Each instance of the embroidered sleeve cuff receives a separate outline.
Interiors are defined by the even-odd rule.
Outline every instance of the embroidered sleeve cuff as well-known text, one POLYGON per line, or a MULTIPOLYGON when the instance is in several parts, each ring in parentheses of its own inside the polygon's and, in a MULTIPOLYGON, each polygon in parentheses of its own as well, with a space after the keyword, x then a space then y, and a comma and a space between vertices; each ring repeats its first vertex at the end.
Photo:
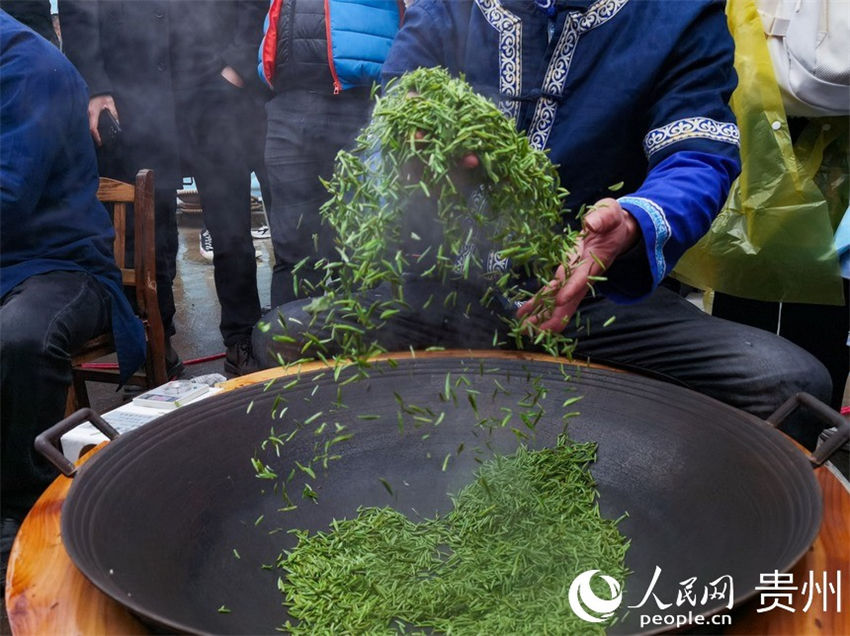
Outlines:
POLYGON ((634 216, 640 227, 643 237, 644 250, 650 274, 649 289, 634 290, 638 293, 632 293, 628 294, 630 298, 635 299, 648 293, 665 277, 668 271, 668 266, 664 253, 664 248, 671 235, 671 229, 663 208, 655 202, 647 198, 631 196, 627 196, 618 199, 621 206, 634 216))
POLYGON ((671 145, 693 139, 701 139, 730 144, 736 147, 740 147, 740 134, 736 123, 718 121, 705 117, 690 117, 677 120, 650 131, 645 137, 643 143, 644 152, 648 159, 652 159, 653 155, 671 145))

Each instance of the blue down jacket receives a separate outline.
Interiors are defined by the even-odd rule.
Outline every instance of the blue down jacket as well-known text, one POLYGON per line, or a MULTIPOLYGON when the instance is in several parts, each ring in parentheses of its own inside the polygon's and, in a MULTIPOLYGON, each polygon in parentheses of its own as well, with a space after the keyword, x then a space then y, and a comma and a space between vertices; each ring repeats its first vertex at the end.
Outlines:
POLYGON ((370 86, 380 80, 380 69, 403 18, 405 4, 400 0, 271 0, 264 26, 264 37, 260 47, 258 70, 261 78, 277 92, 293 87, 315 89, 331 86, 334 93, 354 87, 370 86))

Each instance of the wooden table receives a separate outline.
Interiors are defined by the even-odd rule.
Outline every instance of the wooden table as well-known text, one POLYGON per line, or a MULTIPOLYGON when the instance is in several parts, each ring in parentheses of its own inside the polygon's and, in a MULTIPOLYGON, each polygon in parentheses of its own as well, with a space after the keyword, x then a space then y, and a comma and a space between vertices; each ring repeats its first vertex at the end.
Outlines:
MULTIPOLYGON (((14 636, 42 636, 46 634, 64 634, 107 635, 148 633, 147 629, 120 605, 99 591, 73 565, 62 544, 60 526, 60 512, 72 480, 61 475, 48 488, 24 521, 10 556, 5 602, 14 636)), ((834 612, 836 597, 829 598, 832 611, 823 612, 817 600, 807 612, 802 612, 806 599, 802 594, 794 594, 795 613, 779 609, 761 613, 755 611, 761 607, 755 600, 733 611, 733 625, 723 632, 737 634, 850 635, 850 496, 850 491, 825 467, 814 471, 823 493, 824 515, 820 532, 813 545, 792 570, 797 586, 808 580, 810 570, 819 578, 825 570, 833 582, 837 571, 842 569, 842 613, 834 612)), ((224 385, 227 390, 281 376, 281 369, 273 369, 235 379, 224 385)), ((88 453, 79 463, 87 461, 95 453, 88 453)))

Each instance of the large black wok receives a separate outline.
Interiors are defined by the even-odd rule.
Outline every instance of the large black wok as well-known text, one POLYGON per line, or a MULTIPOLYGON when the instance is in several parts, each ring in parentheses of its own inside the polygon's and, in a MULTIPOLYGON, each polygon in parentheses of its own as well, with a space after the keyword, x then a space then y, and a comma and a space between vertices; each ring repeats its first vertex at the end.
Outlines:
MULTIPOLYGON (((471 479, 476 451, 515 449, 518 439, 508 430, 495 430, 491 438, 473 425, 477 421, 462 391, 456 409, 442 400, 447 372, 466 377, 478 393, 477 406, 482 416, 515 405, 539 376, 547 391, 545 412, 531 446, 552 445, 561 429, 562 402, 571 396, 585 396, 569 409, 582 412, 568 426, 573 439, 598 441, 599 455, 591 470, 598 482, 602 514, 614 518, 628 512, 620 530, 632 540, 626 563, 634 573, 627 581, 623 608, 640 602, 657 567, 662 569, 653 592, 663 601, 675 602, 681 581, 697 576, 696 591, 725 574, 732 576, 736 601, 752 594, 761 573, 788 570, 811 544, 821 523, 821 497, 808 460, 790 441, 765 422, 691 391, 631 374, 596 368, 571 368, 571 382, 564 382, 558 363, 511 356, 480 357, 473 354, 461 358, 448 356, 399 360, 397 369, 383 363, 369 378, 342 386, 341 407, 334 410, 338 387, 329 371, 314 382, 306 374, 296 386, 283 390, 286 380, 244 388, 180 409, 116 439, 79 471, 62 512, 62 536, 73 561, 97 587, 148 621, 172 631, 269 634, 287 618, 276 583, 280 572, 261 569, 295 540, 277 528, 325 529, 332 518, 352 517, 359 505, 391 505, 413 517, 450 509, 447 492, 455 492, 471 479), (355 437, 336 446, 343 455, 314 480, 299 470, 287 489, 300 508, 291 512, 277 512, 285 503, 269 481, 258 479, 250 461, 255 455, 285 476, 295 459, 305 464, 315 455, 315 444, 331 432, 314 435, 313 430, 322 419, 346 425, 355 437), (415 429, 409 417, 402 435, 398 426, 399 400, 447 413, 440 426, 415 429), (323 414, 285 447, 279 460, 270 449, 259 450, 273 425, 278 434, 321 410, 323 414), (305 481, 318 492, 318 504, 300 497, 305 481), (441 470, 445 454, 456 451, 462 441, 467 449, 441 470), (493 391, 496 378, 509 394, 493 391), (280 418, 282 393, 289 409, 280 418), (383 416, 380 420, 359 419, 364 414, 383 416), (392 485, 392 496, 380 479, 392 485)), ((653 599, 641 610, 632 610, 611 632, 637 632, 639 612, 660 613, 653 599)), ((723 611, 728 601, 722 598, 694 607, 694 614, 723 611)), ((684 614, 691 608, 674 606, 667 611, 684 614)))

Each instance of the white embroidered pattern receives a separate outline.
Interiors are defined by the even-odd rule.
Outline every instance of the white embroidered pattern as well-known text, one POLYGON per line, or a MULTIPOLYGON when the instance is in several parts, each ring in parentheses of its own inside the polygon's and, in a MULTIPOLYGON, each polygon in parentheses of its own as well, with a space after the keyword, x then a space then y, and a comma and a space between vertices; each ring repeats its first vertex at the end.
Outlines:
POLYGON ((619 12, 622 7, 629 0, 599 0, 590 7, 583 15, 581 19, 581 32, 584 33, 603 24, 619 12))
POLYGON ((553 0, 534 0, 537 7, 545 12, 549 15, 553 14, 556 2, 553 0))
MULTIPOLYGON (((564 87, 573 55, 579 39, 579 21, 576 16, 581 15, 574 11, 567 18, 545 75, 542 87, 544 94, 561 94, 564 87)), ((556 116, 558 104, 555 99, 544 95, 538 99, 530 128, 528 134, 532 147, 542 150, 546 145, 556 116)))
POLYGON ((672 144, 689 139, 699 138, 728 143, 738 146, 740 145, 740 135, 738 127, 733 123, 721 122, 705 117, 692 117, 678 120, 652 130, 645 137, 643 143, 644 152, 648 158, 658 151, 672 144))
POLYGON ((498 251, 495 250, 488 252, 485 270, 488 274, 503 274, 509 271, 511 262, 508 257, 502 257, 498 251))
POLYGON ((658 204, 651 200, 641 197, 634 197, 628 196, 617 199, 622 204, 631 204, 639 207, 647 213, 653 225, 655 232, 655 239, 653 252, 657 273, 657 280, 661 280, 666 274, 666 261, 663 252, 665 245, 671 234, 671 229, 669 223, 663 210, 658 204))
MULTIPOLYGON (((476 0, 477 5, 488 22, 499 33, 499 89, 502 95, 515 98, 520 97, 522 72, 522 23, 518 17, 504 8, 498 0, 476 0)), ((517 120, 521 104, 515 99, 501 99, 498 105, 500 110, 508 117, 517 120)))
POLYGON ((465 264, 469 258, 469 263, 471 263, 475 253, 475 247, 474 243, 465 243, 460 249, 456 256, 453 270, 456 274, 463 275, 465 268, 465 264))
POLYGON ((629 0, 598 0, 583 14, 574 11, 568 16, 544 78, 542 88, 543 96, 538 99, 528 136, 533 147, 540 149, 545 148, 553 125, 558 105, 556 100, 545 95, 561 95, 565 86, 567 77, 574 53, 581 35, 603 24, 616 15, 629 0))

